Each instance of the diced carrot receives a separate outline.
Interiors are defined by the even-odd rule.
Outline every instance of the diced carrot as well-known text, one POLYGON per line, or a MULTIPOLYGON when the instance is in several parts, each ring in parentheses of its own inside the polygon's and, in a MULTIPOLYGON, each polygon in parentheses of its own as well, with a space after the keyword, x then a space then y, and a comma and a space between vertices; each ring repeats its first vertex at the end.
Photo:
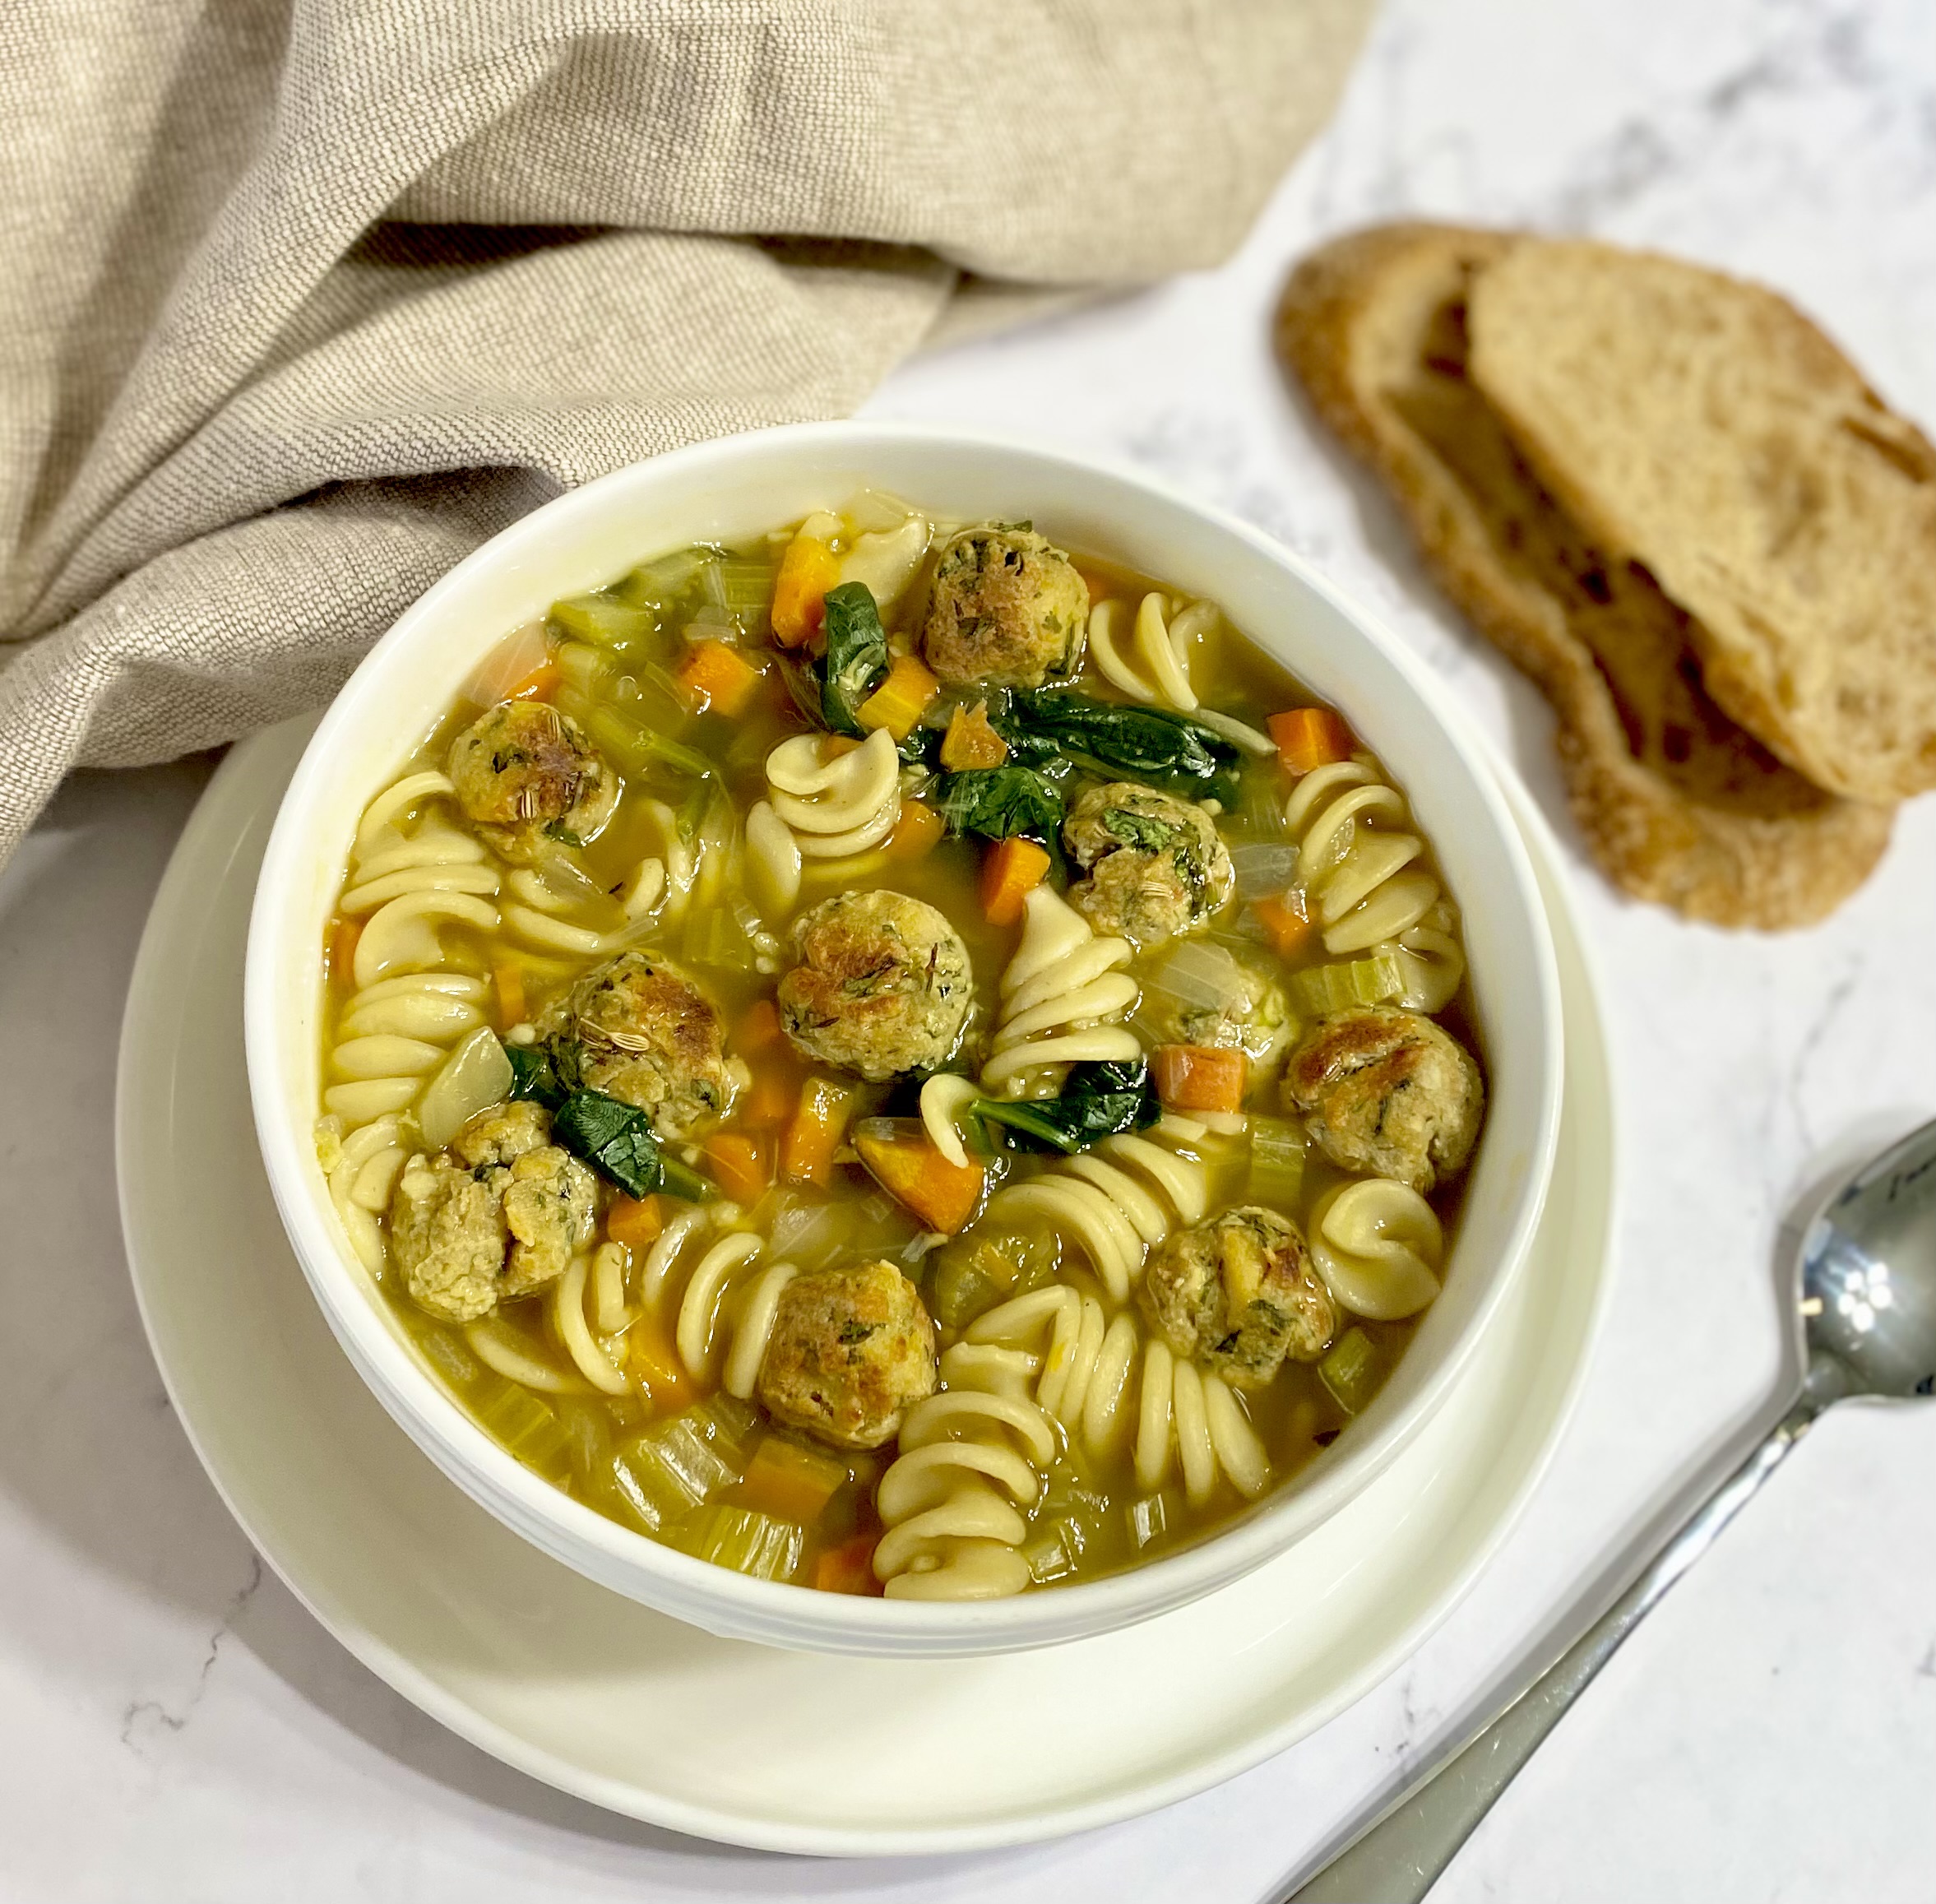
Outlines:
POLYGON ((1167 1109, 1182 1111, 1234 1112, 1240 1110, 1248 1079, 1248 1058, 1243 1050, 1236 1048, 1166 1045, 1156 1047, 1151 1065, 1161 1101, 1167 1109))
POLYGON ((817 538, 796 534, 786 549, 776 577, 771 618, 776 642, 787 648, 800 647, 819 632, 824 619, 824 595, 838 582, 841 563, 828 544, 817 538))
POLYGON ((988 716, 986 702, 980 702, 971 709, 957 706, 952 714, 940 749, 941 765, 952 771, 1000 766, 1010 753, 1008 744, 994 729, 988 716))
POLYGON ((930 1230, 952 1235, 971 1219, 980 1201, 985 1179, 984 1166, 972 1159, 960 1167, 947 1160, 919 1128, 906 1134, 871 1132, 863 1128, 855 1138, 855 1149, 874 1178, 930 1230))
POLYGON ((777 1006, 771 998, 758 999, 743 1015, 734 1033, 734 1043, 741 1055, 750 1056, 781 1045, 783 1035, 777 1006))
POLYGON ((1323 765, 1350 759, 1352 753, 1352 736, 1342 718, 1331 709, 1309 706, 1271 715, 1267 723, 1272 738, 1276 743, 1281 763, 1291 774, 1302 775, 1323 765))
POLYGON ((672 1339, 663 1332, 655 1318, 649 1316, 635 1322, 623 1338, 627 1373, 644 1389, 655 1409, 663 1414, 683 1409, 699 1399, 697 1386, 684 1367, 672 1339))
POLYGON ((784 1437, 769 1434, 762 1438, 748 1462, 740 1484, 740 1503, 774 1517, 811 1526, 848 1475, 845 1464, 784 1437))
POLYGON ((938 844, 945 833, 946 823, 936 809, 920 801, 910 799, 904 800, 899 818, 884 845, 887 854, 896 859, 910 859, 923 857, 938 844))
POLYGON ((764 1193, 770 1180, 767 1147, 754 1138, 740 1132, 719 1132, 706 1140, 702 1150, 716 1182, 726 1196, 741 1202, 754 1202, 764 1193))
POLYGON ((852 1594, 880 1594, 882 1589, 874 1576, 872 1563, 878 1538, 871 1534, 861 1534, 821 1553, 816 1560, 813 1582, 817 1590, 852 1594))
POLYGON ((825 1184, 831 1181, 834 1155, 839 1147, 855 1105, 855 1092, 824 1077, 809 1077, 801 1088, 796 1106, 781 1135, 779 1173, 785 1182, 825 1184))
POLYGON ((1021 920, 1026 896, 1044 878, 1051 863, 1049 854, 1036 842, 1016 836, 996 842, 987 853, 981 869, 980 896, 985 916, 992 924, 1009 926, 1021 920))
POLYGON ((1301 951, 1311 931, 1310 920, 1282 901, 1276 898, 1267 898, 1253 902, 1253 910, 1270 937, 1273 947, 1280 957, 1290 959, 1301 951))
POLYGON ((741 1120, 756 1130, 769 1130, 785 1124, 794 1114, 800 1091, 800 1068, 782 1054, 775 1054, 771 1059, 753 1068, 752 1080, 740 1110, 741 1120))
POLYGON ((855 711, 860 724, 870 731, 885 726, 897 743, 905 739, 938 690, 938 680, 917 656, 904 654, 896 658, 879 687, 860 704, 855 711))
POLYGON ((529 699, 549 701, 555 691, 559 677, 559 667, 554 656, 549 656, 512 686, 503 698, 513 701, 529 699))
POLYGON ((345 991, 354 989, 352 975, 354 959, 364 922, 356 918, 338 916, 332 921, 328 935, 327 956, 330 975, 345 991))
POLYGON ((715 637, 706 637, 692 644, 676 677, 689 702, 702 711, 709 710, 730 717, 742 714, 762 680, 762 670, 733 646, 715 637))
POLYGON ((501 1029, 507 1031, 524 1021, 527 1015, 522 968, 511 961, 502 961, 493 966, 492 976, 498 1002, 501 1029))
POLYGON ((615 1197, 607 1212, 605 1226, 608 1239, 633 1249, 644 1249, 659 1237, 663 1227, 663 1216, 658 1197, 651 1195, 641 1200, 622 1195, 615 1197))

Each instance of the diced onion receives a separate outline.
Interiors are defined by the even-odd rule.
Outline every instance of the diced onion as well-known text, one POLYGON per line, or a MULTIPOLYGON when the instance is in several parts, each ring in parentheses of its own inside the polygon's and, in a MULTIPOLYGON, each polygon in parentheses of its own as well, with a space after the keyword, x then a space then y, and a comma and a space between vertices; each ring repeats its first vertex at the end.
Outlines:
POLYGON ((1245 901, 1284 894, 1291 886, 1295 878, 1299 851, 1295 845, 1252 844, 1232 846, 1230 855, 1235 876, 1237 896, 1245 901))
POLYGON ((464 687, 464 697, 480 706, 493 707, 544 663, 549 652, 543 618, 527 623, 499 642, 480 663, 464 687))
POLYGON ((418 1121, 426 1146, 438 1150, 449 1143, 469 1119, 479 1112, 503 1100, 509 1094, 512 1080, 510 1063, 501 1043, 489 1026, 479 1026, 459 1045, 426 1089, 418 1109, 418 1121))

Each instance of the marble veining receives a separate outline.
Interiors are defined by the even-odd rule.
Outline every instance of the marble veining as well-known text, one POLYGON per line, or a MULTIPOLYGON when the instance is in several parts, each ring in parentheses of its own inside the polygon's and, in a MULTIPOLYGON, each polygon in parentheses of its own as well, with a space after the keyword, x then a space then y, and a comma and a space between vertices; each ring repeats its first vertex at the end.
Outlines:
MULTIPOLYGON (((1227 1786, 1152 1817, 1063 1843, 952 1860, 802 1864, 687 1842, 547 1792, 450 1737, 350 1661, 257 1561, 206 1484, 168 1407, 134 1316, 104 1174, 117 1017, 146 901, 206 766, 74 784, 0 883, 0 1046, 29 1088, 0 1093, 0 1281, 15 1352, 0 1417, 0 1900, 519 1899, 1109 1900, 1258 1899, 1560 1637, 1668 1502, 1745 1440, 1774 1406, 1789 1349, 1774 1301, 1778 1230, 1825 1162, 1935 1114, 1936 799, 1906 808, 1881 870, 1832 920, 1778 939, 1730 936, 1621 901, 1590 870, 1564 811, 1543 704, 1434 597, 1380 500, 1309 423, 1270 361, 1267 318, 1290 260, 1319 237, 1395 215, 1536 224, 1686 252, 1782 286, 1851 348, 1891 400, 1936 424, 1936 38, 1926 0, 1392 0, 1332 127, 1285 182, 1245 248, 1229 265, 924 358, 890 380, 868 413, 1005 427, 1149 467, 1276 535, 1375 609, 1498 741, 1558 831, 1603 985, 1618 1082, 1623 1188, 1614 1297, 1577 1417, 1525 1519, 1474 1590, 1407 1666, 1309 1740, 1227 1786)), ((1860 1411, 1827 1421, 1575 1708, 1434 1893, 1465 1901, 1924 1897, 1936 1857, 1935 1495, 1936 1411, 1860 1411)))

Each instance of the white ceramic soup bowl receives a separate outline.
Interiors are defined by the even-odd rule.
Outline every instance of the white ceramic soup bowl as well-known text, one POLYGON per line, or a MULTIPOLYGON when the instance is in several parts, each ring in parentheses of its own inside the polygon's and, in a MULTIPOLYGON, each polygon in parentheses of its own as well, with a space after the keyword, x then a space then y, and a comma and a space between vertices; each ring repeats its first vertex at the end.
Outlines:
POLYGON ((797 1648, 904 1656, 1012 1651, 1096 1634, 1146 1619, 1222 1586, 1279 1554, 1366 1486, 1438 1408, 1524 1262, 1549 1182, 1557 1126, 1563 1037, 1554 952, 1530 861, 1473 733, 1441 685, 1394 641, 1287 552, 1250 528, 1145 478, 1011 442, 915 429, 837 424, 780 429, 695 446, 588 484, 517 522, 458 565, 399 619, 348 681, 314 734, 282 804, 261 873, 248 948, 244 1026, 254 1111, 266 1171, 295 1253, 338 1342, 384 1406, 439 1469, 490 1513, 562 1562, 605 1587, 719 1634, 797 1648), (1489 1063, 1489 1108, 1443 1290, 1378 1398, 1318 1462, 1222 1531, 1183 1551, 1099 1581, 974 1605, 856 1598, 750 1578, 689 1557, 598 1515, 524 1467, 469 1418, 421 1359, 341 1231, 313 1147, 320 1087, 322 942, 359 816, 440 717, 482 655, 557 598, 604 584, 645 559, 699 540, 734 542, 873 487, 949 517, 1030 517, 1055 540, 1111 558, 1220 604, 1233 622, 1342 712, 1406 790, 1460 905, 1489 1063))

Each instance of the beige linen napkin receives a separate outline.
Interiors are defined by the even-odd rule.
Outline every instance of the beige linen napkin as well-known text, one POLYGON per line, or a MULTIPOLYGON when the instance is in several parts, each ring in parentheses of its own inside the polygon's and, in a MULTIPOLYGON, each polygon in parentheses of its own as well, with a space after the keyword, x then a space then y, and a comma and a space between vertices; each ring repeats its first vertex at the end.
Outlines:
POLYGON ((1288 160, 1323 121, 1360 37, 1371 0, 12 0, 0 26, 0 859, 71 766, 141 764, 213 744, 326 699, 401 609, 483 538, 567 486, 698 437, 849 410, 894 363, 959 317, 966 294, 1122 285, 1216 262, 1234 247, 1288 160))

